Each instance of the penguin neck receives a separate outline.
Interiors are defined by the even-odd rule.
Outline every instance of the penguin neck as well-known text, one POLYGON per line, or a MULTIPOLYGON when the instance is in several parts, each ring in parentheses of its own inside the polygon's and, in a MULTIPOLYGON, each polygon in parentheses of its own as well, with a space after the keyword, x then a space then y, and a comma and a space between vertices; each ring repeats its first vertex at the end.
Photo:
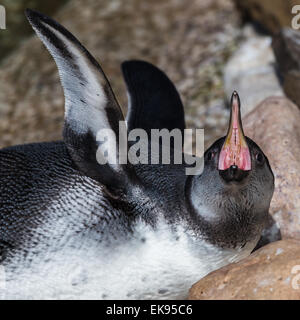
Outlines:
POLYGON ((257 241, 267 220, 268 214, 268 208, 260 207, 256 206, 249 196, 247 192, 241 192, 229 195, 229 194, 220 192, 213 195, 202 194, 195 197, 189 197, 187 200, 190 212, 192 212, 190 225, 206 240, 212 244, 224 248, 231 248, 244 247, 248 242, 257 241))
POLYGON ((204 216, 198 215, 196 218, 196 222, 200 227, 202 236, 209 242, 222 248, 242 248, 247 244, 253 242, 255 246, 265 225, 267 218, 267 212, 262 212, 260 213, 256 212, 254 208, 244 208, 237 206, 233 208, 224 208, 217 213, 214 213, 214 218, 208 219, 204 216))

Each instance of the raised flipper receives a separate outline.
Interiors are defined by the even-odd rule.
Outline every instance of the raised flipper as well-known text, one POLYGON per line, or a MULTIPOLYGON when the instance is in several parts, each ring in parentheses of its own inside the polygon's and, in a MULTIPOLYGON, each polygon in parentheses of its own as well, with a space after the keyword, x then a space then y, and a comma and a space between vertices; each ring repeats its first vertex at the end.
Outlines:
POLYGON ((96 155, 100 157, 99 148, 100 143, 97 137, 101 129, 111 130, 116 137, 116 145, 112 144, 108 144, 108 148, 114 148, 118 152, 119 121, 125 120, 118 103, 107 79, 99 64, 92 56, 71 33, 62 26, 52 19, 38 12, 27 9, 26 15, 31 25, 54 59, 58 68, 61 82, 64 90, 65 102, 65 119, 63 137, 72 158, 80 170, 85 174, 112 188, 124 188, 128 179, 127 167, 117 163, 112 165, 108 160, 108 164, 100 164, 96 155))
POLYGON ((161 129, 165 128, 169 130, 177 128, 183 131, 185 127, 184 112, 183 106, 179 95, 174 85, 164 72, 153 65, 144 61, 133 60, 122 63, 122 70, 128 90, 129 101, 127 119, 128 130, 137 128, 141 128, 145 130, 149 133, 151 129, 161 129))

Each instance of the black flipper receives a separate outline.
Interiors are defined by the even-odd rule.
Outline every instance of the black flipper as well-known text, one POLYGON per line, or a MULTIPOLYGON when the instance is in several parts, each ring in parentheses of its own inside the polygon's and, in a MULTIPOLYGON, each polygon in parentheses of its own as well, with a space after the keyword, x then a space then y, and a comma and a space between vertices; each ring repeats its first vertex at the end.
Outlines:
POLYGON ((185 127, 184 112, 183 106, 179 95, 174 85, 164 72, 153 65, 144 61, 133 60, 122 63, 122 70, 127 87, 129 98, 127 121, 128 130, 139 128, 145 129, 149 135, 150 129, 161 129, 165 128, 169 130, 177 128, 183 131, 185 127))

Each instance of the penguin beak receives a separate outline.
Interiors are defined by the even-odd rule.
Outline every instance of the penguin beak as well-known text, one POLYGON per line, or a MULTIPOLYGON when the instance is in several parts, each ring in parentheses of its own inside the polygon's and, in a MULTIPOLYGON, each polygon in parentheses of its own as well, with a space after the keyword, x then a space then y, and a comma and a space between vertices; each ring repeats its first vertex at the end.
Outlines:
POLYGON ((247 171, 251 170, 251 158, 249 148, 246 141, 243 130, 242 125, 240 107, 240 100, 238 95, 236 91, 234 91, 231 98, 231 109, 229 126, 225 141, 220 152, 218 166, 218 170, 226 170, 232 167, 239 169, 243 171, 247 171))

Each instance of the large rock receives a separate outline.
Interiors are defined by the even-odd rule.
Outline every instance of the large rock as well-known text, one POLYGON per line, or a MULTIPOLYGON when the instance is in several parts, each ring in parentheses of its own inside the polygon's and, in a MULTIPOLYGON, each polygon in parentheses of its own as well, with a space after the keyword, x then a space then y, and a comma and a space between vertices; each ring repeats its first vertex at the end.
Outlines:
POLYGON ((272 46, 276 57, 278 68, 283 79, 283 87, 286 95, 294 102, 300 107, 300 44, 300 32, 294 30, 290 28, 283 28, 280 32, 273 37, 272 46))
POLYGON ((233 263, 211 273, 192 286, 190 292, 189 299, 286 299, 300 299, 300 242, 295 240, 282 240, 270 244, 258 250, 246 258, 237 263, 233 263))
MULTIPOLYGON (((188 6, 185 1, 171 0, 154 0, 150 1, 130 0, 126 1, 114 0, 71 0, 54 17, 72 32, 88 49, 102 65, 122 105, 126 109, 126 91, 120 71, 120 62, 129 59, 142 59, 152 62, 165 71, 174 82, 179 90, 185 106, 188 127, 206 128, 205 137, 207 144, 225 133, 228 120, 228 111, 223 100, 224 94, 222 78, 223 67, 227 58, 233 52, 239 33, 239 14, 230 0, 190 0, 188 6)), ((0 76, 0 147, 19 143, 60 139, 62 127, 64 108, 63 94, 59 82, 58 72, 52 59, 38 38, 34 37, 25 41, 17 51, 2 62, 0 76)))
POLYGON ((247 17, 249 16, 271 32, 275 33, 285 26, 291 26, 291 21, 294 15, 292 15, 291 11, 293 6, 300 3, 296 0, 235 0, 236 5, 238 6, 247 17))
POLYGON ((224 70, 224 83, 226 95, 229 99, 234 89, 239 93, 242 103, 242 107, 241 111, 243 116, 251 111, 263 100, 268 97, 273 95, 280 96, 284 96, 284 93, 279 82, 274 65, 275 65, 275 57, 271 47, 271 37, 259 34, 255 31, 251 25, 247 25, 243 31, 244 39, 238 48, 229 60, 224 70))
POLYGON ((300 239, 300 111, 296 105, 286 98, 274 97, 270 97, 264 101, 254 110, 246 116, 243 122, 245 134, 254 140, 262 149, 267 156, 269 160, 275 176, 275 190, 273 198, 271 202, 270 213, 280 227, 281 234, 282 238, 296 238, 300 239))

